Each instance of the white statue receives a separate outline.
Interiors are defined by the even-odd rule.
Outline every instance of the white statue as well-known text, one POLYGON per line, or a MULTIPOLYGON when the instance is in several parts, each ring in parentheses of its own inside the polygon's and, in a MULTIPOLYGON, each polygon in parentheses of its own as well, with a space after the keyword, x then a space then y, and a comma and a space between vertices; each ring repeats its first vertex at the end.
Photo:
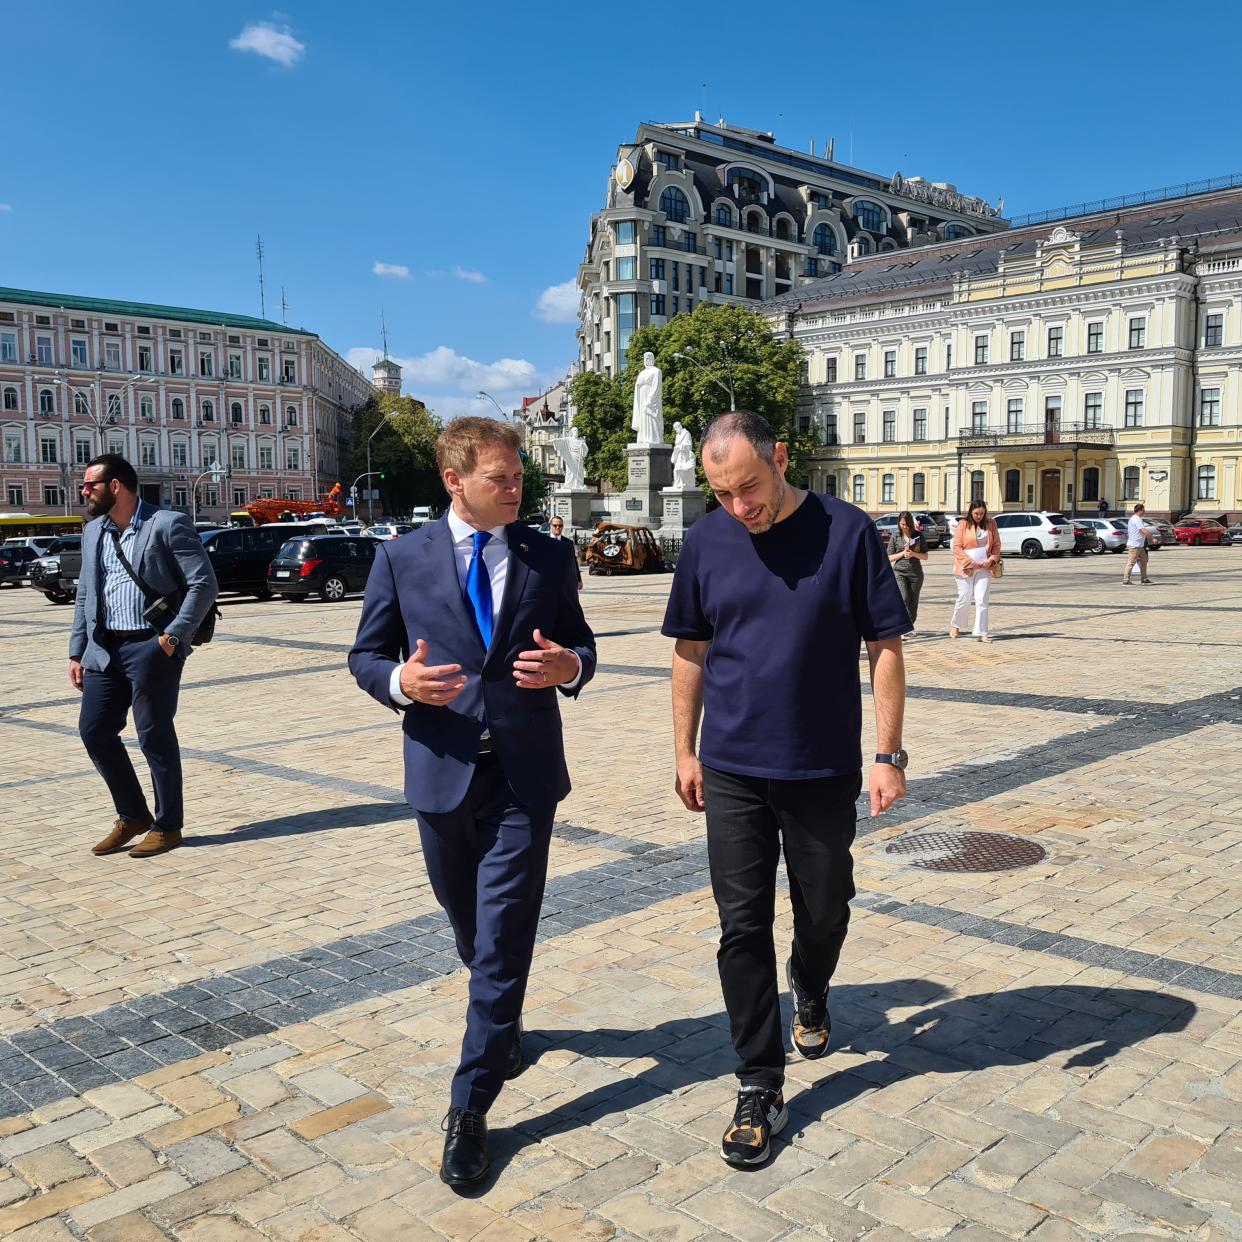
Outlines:
POLYGON ((585 462, 589 446, 581 437, 578 427, 570 427, 566 436, 554 438, 553 445, 564 465, 564 481, 557 490, 564 491, 585 490, 585 462))
POLYGON ((643 356, 644 367, 636 379, 633 398, 632 428, 635 434, 635 443, 639 445, 655 445, 664 443, 664 422, 662 398, 662 373, 656 365, 654 353, 646 352, 643 356))
POLYGON ((681 490, 692 490, 696 488, 696 465, 692 437, 688 430, 678 421, 673 424, 675 437, 671 462, 673 470, 673 488, 681 490))

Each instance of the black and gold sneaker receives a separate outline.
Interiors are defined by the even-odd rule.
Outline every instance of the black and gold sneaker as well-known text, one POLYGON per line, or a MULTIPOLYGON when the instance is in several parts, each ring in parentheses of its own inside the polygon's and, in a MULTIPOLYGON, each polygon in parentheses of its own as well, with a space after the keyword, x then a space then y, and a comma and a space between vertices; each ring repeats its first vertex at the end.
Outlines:
POLYGON ((790 1029, 791 1041, 796 1051, 805 1059, 818 1059, 828 1051, 831 1025, 827 1010, 827 989, 818 996, 812 996, 799 986, 795 978, 790 957, 786 966, 787 981, 793 996, 794 1006, 790 1029))
POLYGON ((771 1135, 780 1132, 788 1122, 788 1112, 781 1092, 754 1086, 740 1088, 734 1116, 722 1139, 721 1154, 725 1161, 734 1167, 750 1167, 763 1163, 769 1156, 771 1135))

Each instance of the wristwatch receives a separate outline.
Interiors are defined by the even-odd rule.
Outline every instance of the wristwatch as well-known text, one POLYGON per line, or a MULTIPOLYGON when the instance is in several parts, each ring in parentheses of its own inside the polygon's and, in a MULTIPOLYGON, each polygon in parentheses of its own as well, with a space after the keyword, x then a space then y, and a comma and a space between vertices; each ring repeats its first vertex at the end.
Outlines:
POLYGON ((179 647, 180 640, 177 636, 166 633, 160 636, 175 650, 179 647))
POLYGON ((890 754, 886 753, 877 753, 874 760, 878 764, 882 763, 890 764, 903 772, 907 767, 909 759, 908 752, 904 749, 900 748, 890 754))

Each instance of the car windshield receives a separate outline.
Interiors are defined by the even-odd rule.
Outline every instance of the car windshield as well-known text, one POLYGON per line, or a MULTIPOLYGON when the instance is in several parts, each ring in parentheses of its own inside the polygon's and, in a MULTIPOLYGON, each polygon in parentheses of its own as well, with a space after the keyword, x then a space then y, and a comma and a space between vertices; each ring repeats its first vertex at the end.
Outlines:
POLYGON ((1065 524, 1069 522, 1069 520, 1065 515, 1057 513, 1051 513, 1047 515, 1049 521, 1054 524, 1065 524))
POLYGON ((294 538, 286 541, 280 548, 277 554, 278 558, 285 559, 298 559, 303 555, 309 553, 313 545, 310 540, 302 538, 294 538))

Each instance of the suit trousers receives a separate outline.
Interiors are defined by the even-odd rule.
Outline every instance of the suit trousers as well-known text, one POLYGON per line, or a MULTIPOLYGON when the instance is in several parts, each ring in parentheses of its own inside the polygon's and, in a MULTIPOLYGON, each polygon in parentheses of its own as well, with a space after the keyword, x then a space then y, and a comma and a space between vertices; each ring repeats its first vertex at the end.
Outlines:
POLYGON ((416 811, 426 868, 434 894, 450 920, 460 959, 469 971, 469 999, 460 1060, 452 1084, 450 1105, 485 1114, 502 1089, 522 1010, 544 891, 555 804, 535 810, 519 804, 494 753, 481 754, 465 798, 454 811, 443 813, 416 811))
POLYGON ((154 635, 123 636, 104 632, 103 639, 111 658, 105 671, 84 670, 79 730, 86 751, 108 788, 118 816, 132 820, 149 816, 148 802, 121 736, 131 707, 139 745, 150 769, 155 797, 154 829, 164 832, 183 829, 182 764, 174 722, 185 655, 179 650, 167 656, 154 635))
POLYGON ((856 800, 861 788, 861 774, 809 779, 781 780, 727 773, 704 766, 703 775, 710 877, 721 923, 718 968, 742 1085, 779 1089, 784 1081, 785 1053, 773 929, 777 867, 783 846, 793 914, 792 970, 801 987, 816 995, 826 990, 837 965, 847 932, 854 887, 851 848, 856 833, 856 800))

